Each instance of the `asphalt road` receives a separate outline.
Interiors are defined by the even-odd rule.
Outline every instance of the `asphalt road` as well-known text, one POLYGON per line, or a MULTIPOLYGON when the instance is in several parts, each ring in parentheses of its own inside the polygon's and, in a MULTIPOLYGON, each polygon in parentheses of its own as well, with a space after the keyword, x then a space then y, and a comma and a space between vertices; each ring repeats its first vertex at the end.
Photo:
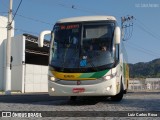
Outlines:
MULTIPOLYGON (((93 112, 93 118, 92 116, 86 117, 68 117, 64 115, 64 117, 60 117, 60 116, 52 118, 48 117, 42 118, 40 119, 54 119, 61 120, 63 119, 68 120, 73 119, 71 120, 78 119, 86 120, 101 119, 124 119, 113 115, 117 113, 118 113, 118 111, 123 114, 124 110, 127 114, 135 113, 135 111, 140 112, 150 112, 159 111, 159 115, 160 113, 160 93, 154 93, 150 92, 148 93, 146 92, 140 93, 136 92, 138 93, 130 93, 126 94, 121 102, 114 102, 109 99, 110 98, 102 97, 80 97, 75 101, 70 101, 68 97, 52 97, 46 94, 33 94, 13 95, 10 96, 0 95, 0 111, 49 111, 55 113, 52 111, 57 111, 61 113, 56 113, 62 115, 67 113, 63 113, 63 111, 71 111, 76 113, 86 112, 86 114, 90 114, 89 113, 88 111, 95 112, 95 115, 93 112), (96 118, 97 111, 105 112, 107 111, 111 111, 111 114, 113 114, 110 118, 103 116, 97 115, 97 117, 96 118)), ((129 116, 125 118, 128 119, 152 119, 160 119, 160 117, 147 117, 143 116, 137 117, 129 116)), ((34 118, 28 118, 31 119, 36 119, 34 118)), ((15 119, 17 118, 12 118, 15 119)))

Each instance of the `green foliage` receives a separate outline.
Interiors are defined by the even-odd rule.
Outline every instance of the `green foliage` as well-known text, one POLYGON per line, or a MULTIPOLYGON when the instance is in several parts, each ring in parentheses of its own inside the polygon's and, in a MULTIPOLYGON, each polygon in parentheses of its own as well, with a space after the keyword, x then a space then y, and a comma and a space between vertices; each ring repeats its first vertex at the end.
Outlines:
POLYGON ((134 64, 129 64, 130 76, 130 78, 149 78, 160 77, 160 59, 156 59, 154 60, 149 62, 143 63, 145 62, 142 62, 134 64))

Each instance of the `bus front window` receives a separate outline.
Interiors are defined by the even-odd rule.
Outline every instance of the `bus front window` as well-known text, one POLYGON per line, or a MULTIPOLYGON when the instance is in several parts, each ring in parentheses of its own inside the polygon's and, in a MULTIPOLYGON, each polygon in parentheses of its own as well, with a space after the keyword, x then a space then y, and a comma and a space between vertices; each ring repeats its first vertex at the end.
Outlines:
POLYGON ((100 22, 96 23, 85 24, 81 23, 70 23, 56 24, 53 31, 55 35, 54 40, 52 40, 53 46, 50 65, 55 68, 56 68, 61 71, 66 71, 66 72, 70 71, 79 72, 90 72, 96 70, 96 71, 105 69, 109 68, 106 66, 112 66, 114 62, 113 51, 113 41, 114 23, 103 23, 100 22))
POLYGON ((86 67, 96 67, 103 66, 108 64, 112 64, 114 61, 112 45, 113 47, 113 40, 114 24, 112 23, 109 24, 105 24, 89 25, 84 25, 83 38, 83 48, 84 50, 87 54, 87 58, 88 64, 86 64, 86 67))
POLYGON ((54 32, 55 36, 54 40, 53 47, 54 48, 52 54, 53 52, 52 57, 51 64, 57 67, 68 68, 74 68, 78 67, 79 57, 79 45, 81 37, 81 28, 79 24, 59 24, 61 25, 56 25, 54 28, 54 32))

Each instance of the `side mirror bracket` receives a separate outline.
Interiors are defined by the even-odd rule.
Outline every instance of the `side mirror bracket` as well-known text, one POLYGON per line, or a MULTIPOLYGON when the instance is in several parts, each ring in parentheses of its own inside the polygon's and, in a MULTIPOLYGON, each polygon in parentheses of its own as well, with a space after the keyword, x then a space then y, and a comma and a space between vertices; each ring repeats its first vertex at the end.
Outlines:
POLYGON ((51 34, 51 31, 47 30, 46 31, 42 31, 40 34, 39 38, 38 39, 38 45, 39 47, 43 47, 44 40, 44 36, 47 35, 51 34))

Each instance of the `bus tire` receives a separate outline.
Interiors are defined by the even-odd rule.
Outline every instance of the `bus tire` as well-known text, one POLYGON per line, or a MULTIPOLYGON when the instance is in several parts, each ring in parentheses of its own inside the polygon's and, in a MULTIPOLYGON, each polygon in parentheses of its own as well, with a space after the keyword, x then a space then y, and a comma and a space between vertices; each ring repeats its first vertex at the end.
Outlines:
POLYGON ((70 96, 70 101, 75 101, 77 98, 77 96, 70 96))
POLYGON ((117 101, 118 102, 122 100, 124 92, 122 81, 121 82, 120 88, 121 86, 120 91, 117 95, 111 97, 112 102, 113 101, 117 101))

